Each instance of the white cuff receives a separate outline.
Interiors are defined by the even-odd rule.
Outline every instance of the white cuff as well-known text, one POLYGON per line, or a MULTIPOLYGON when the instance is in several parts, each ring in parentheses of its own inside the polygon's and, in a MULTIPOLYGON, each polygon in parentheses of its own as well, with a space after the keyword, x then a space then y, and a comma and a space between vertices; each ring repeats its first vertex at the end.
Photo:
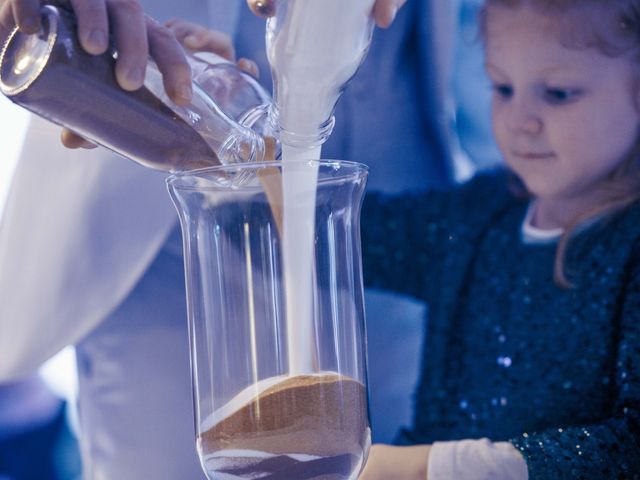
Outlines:
POLYGON ((507 442, 492 442, 486 438, 481 439, 441 442, 436 442, 432 445, 429 456, 428 475, 428 480, 528 480, 528 474, 526 462, 518 450, 511 444, 507 442))

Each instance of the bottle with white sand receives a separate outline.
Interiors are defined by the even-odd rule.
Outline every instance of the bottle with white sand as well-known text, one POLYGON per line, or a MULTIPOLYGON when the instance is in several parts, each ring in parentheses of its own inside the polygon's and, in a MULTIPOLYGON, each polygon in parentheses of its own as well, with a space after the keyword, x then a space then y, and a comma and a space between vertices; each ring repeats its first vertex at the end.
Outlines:
POLYGON ((271 67, 274 89, 270 115, 275 131, 279 133, 282 148, 283 174, 283 250, 287 299, 289 370, 291 375, 313 373, 312 324, 314 266, 312 260, 314 244, 314 220, 316 175, 313 168, 301 171, 286 168, 293 163, 321 159, 321 146, 330 134, 334 123, 333 112, 341 93, 360 65, 369 47, 373 30, 372 10, 375 0, 278 0, 275 4, 275 14, 268 19, 266 37, 268 59, 271 67))

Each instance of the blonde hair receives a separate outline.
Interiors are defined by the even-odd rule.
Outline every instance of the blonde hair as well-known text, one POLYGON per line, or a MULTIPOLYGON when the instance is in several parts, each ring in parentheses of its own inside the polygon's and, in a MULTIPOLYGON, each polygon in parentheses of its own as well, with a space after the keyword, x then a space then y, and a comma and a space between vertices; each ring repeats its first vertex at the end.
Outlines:
MULTIPOLYGON (((515 8, 526 6, 554 16, 560 27, 568 27, 559 29, 560 41, 569 48, 597 48, 605 55, 614 57, 631 53, 637 63, 639 75, 634 87, 640 96, 640 0, 486 0, 480 12, 480 30, 481 38, 486 39, 488 10, 492 6, 515 8), (599 10, 599 15, 590 14, 591 22, 575 22, 585 17, 569 18, 568 13, 589 13, 594 8, 599 10)), ((629 206, 640 199, 640 132, 635 144, 618 167, 611 172, 606 180, 607 196, 604 202, 597 206, 579 214, 569 223, 558 243, 554 264, 554 281, 559 287, 568 288, 575 286, 570 282, 565 269, 565 258, 570 240, 577 227, 590 219, 614 214, 629 206)), ((516 183, 523 186, 522 182, 516 183)))

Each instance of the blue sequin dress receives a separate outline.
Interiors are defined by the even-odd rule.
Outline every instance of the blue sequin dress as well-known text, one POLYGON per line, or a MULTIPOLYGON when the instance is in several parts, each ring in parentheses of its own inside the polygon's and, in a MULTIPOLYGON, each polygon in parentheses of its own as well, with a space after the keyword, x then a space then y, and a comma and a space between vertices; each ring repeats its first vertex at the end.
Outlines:
POLYGON ((511 441, 527 460, 530 479, 617 479, 640 478, 640 205, 636 204, 620 213, 594 223, 577 233, 570 243, 565 265, 570 280, 576 288, 561 289, 552 280, 556 243, 533 244, 522 241, 521 227, 529 203, 510 194, 504 172, 485 174, 454 190, 392 197, 375 195, 366 198, 363 212, 364 279, 370 286, 402 292, 427 301, 429 309, 420 380, 416 394, 413 426, 402 431, 398 442, 405 444, 487 437, 494 441, 511 441))

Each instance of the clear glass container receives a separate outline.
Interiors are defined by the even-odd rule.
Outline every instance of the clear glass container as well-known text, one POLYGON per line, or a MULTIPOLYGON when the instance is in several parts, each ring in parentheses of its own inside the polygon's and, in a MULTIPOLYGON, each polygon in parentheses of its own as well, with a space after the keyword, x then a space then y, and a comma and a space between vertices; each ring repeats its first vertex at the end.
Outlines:
POLYGON ((231 165, 172 175, 168 180, 169 191, 179 213, 183 235, 198 454, 208 479, 357 479, 371 444, 367 391, 366 354, 359 219, 367 169, 361 164, 334 161, 285 164, 275 162, 231 165), (315 198, 315 213, 308 221, 313 233, 312 283, 310 318, 288 318, 287 296, 296 289, 287 288, 282 235, 282 175, 284 168, 291 177, 311 169, 318 172, 317 182, 297 193, 315 198), (297 365, 298 357, 311 358, 311 364, 297 365))

